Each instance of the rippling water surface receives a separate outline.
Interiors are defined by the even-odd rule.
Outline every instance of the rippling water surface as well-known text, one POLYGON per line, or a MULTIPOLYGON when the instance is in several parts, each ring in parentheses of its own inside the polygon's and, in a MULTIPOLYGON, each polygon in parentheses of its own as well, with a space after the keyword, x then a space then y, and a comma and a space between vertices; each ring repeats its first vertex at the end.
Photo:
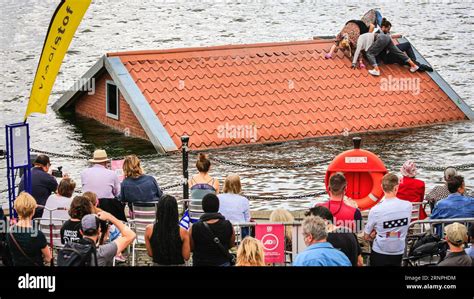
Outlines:
MULTIPOLYGON (((379 7, 394 26, 392 31, 404 33, 432 65, 468 104, 473 108, 474 58, 474 6, 472 1, 391 1, 354 3, 349 1, 118 1, 94 0, 78 30, 63 64, 50 99, 50 105, 96 62, 100 56, 113 51, 219 45, 226 44, 304 40, 316 35, 334 35, 347 20, 359 17, 370 8, 379 7)), ((42 0, 0 1, 0 121, 1 125, 22 120, 46 30, 57 2, 42 0)), ((405 160, 412 159, 426 165, 441 166, 474 162, 474 126, 472 121, 389 133, 365 135, 363 147, 379 154, 390 170, 397 171, 405 160)), ((155 152, 153 147, 144 141, 131 139, 85 120, 61 117, 49 109, 48 114, 30 118, 32 148, 62 153, 88 155, 97 147, 104 147, 112 156, 128 153, 147 154, 155 152)), ((241 168, 217 164, 212 167, 212 175, 222 178, 229 173, 241 174, 246 194, 268 196, 293 196, 324 190, 323 179, 327 164, 301 169, 285 170, 241 168)), ((332 156, 351 147, 350 137, 335 138, 295 142, 270 146, 258 146, 214 151, 212 155, 237 162, 256 164, 280 164, 314 161, 332 156)), ((156 176, 161 186, 176 183, 180 178, 181 162, 179 156, 144 160, 144 166, 147 172, 156 176)), ((281 206, 291 209, 297 209, 313 203, 315 198, 298 200, 252 200, 252 209, 265 209, 281 206)), ((53 166, 61 166, 79 182, 79 172, 88 164, 83 160, 53 158, 53 166)), ((429 189, 441 181, 442 173, 421 169, 419 177, 425 180, 429 189)), ((6 189, 5 164, 0 162, 0 189, 6 189)), ((474 169, 464 173, 469 186, 474 187, 474 169)), ((0 129, 0 149, 4 144, 4 130, 0 129)), ((180 196, 179 188, 170 192, 180 196)), ((0 197, 0 202, 5 202, 5 192, 0 197)))

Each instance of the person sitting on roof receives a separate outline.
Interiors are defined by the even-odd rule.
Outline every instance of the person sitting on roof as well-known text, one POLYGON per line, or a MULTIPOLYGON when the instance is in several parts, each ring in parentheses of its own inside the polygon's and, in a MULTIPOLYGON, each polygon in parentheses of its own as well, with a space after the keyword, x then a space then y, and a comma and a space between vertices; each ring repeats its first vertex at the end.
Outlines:
POLYGON ((463 176, 456 175, 447 182, 448 189, 450 194, 447 198, 440 200, 435 206, 430 217, 432 219, 439 219, 462 218, 474 218, 474 198, 465 196, 465 184, 463 176))
MULTIPOLYGON (((425 183, 421 180, 414 178, 417 174, 417 170, 416 165, 413 161, 409 160, 403 164, 400 171, 403 177, 400 181, 399 188, 397 194, 397 198, 409 201, 413 203, 418 202, 423 202, 424 198, 425 190, 425 183)), ((426 219, 427 215, 422 205, 420 205, 419 210, 419 218, 414 220, 421 220, 426 219)))
MULTIPOLYGON (((395 48, 391 47, 385 51, 382 51, 376 58, 378 62, 381 61, 386 64, 394 64, 396 63, 402 65, 408 65, 405 60, 405 56, 401 55, 400 56, 400 52, 396 51, 396 53, 391 52, 390 49, 395 49, 396 48, 407 55, 415 64, 419 66, 418 71, 426 71, 431 72, 434 70, 430 66, 417 62, 415 54, 410 42, 403 42, 396 45, 395 48)), ((389 26, 384 26, 381 30, 383 33, 388 35, 392 38, 401 38, 402 36, 401 34, 397 34, 391 35, 390 31, 391 29, 391 25, 389 26)))
MULTIPOLYGON (((357 46, 352 62, 352 68, 355 69, 357 65, 357 60, 362 52, 365 52, 365 55, 370 64, 373 66, 373 69, 368 72, 374 76, 380 76, 380 70, 376 58, 382 51, 387 51, 392 52, 393 55, 397 55, 397 57, 410 65, 410 72, 416 72, 419 68, 405 53, 401 52, 398 48, 394 46, 390 36, 382 33, 365 33, 360 36, 357 42, 357 46)), ((381 24, 382 31, 386 27, 391 26, 390 22, 384 18, 381 24)))
POLYGON ((219 183, 216 179, 211 177, 208 173, 211 165, 210 161, 204 153, 200 153, 197 160, 196 164, 199 174, 193 176, 189 182, 191 193, 191 199, 202 199, 205 195, 210 193, 217 194, 219 190, 219 183))
POLYGON ((376 32, 381 26, 383 19, 380 9, 376 8, 377 9, 372 9, 367 12, 361 17, 361 21, 368 27, 369 27, 369 32, 376 32))
POLYGON ((441 185, 436 186, 426 195, 425 199, 429 202, 431 208, 431 212, 433 210, 436 203, 442 199, 447 198, 450 194, 447 184, 448 181, 458 174, 456 169, 453 167, 447 167, 444 172, 444 177, 445 183, 441 185))
MULTIPOLYGON (((337 53, 339 49, 342 49, 343 51, 348 50, 349 54, 349 58, 353 56, 357 43, 357 41, 360 35, 369 32, 373 32, 375 28, 379 27, 382 19, 380 11, 372 9, 363 16, 361 20, 349 20, 338 34, 335 41, 330 50, 325 56, 326 59, 331 59, 334 53, 337 53)), ((362 61, 360 61, 361 68, 363 65, 362 61)))

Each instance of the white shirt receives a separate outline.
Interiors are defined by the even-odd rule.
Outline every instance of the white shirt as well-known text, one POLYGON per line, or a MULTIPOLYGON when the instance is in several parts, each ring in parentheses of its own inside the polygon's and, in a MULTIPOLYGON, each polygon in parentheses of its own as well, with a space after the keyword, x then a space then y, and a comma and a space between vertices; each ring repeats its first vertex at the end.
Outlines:
POLYGON ((361 50, 367 51, 374 42, 375 36, 374 32, 370 33, 367 33, 360 35, 357 41, 357 45, 355 53, 353 59, 352 63, 354 64, 357 63, 361 50))
POLYGON ((404 253, 405 245, 405 241, 411 219, 412 211, 412 206, 411 202, 394 198, 386 198, 370 210, 368 217, 368 221, 365 228, 365 233, 370 234, 375 229, 377 234, 372 247, 372 250, 380 254, 393 255, 399 255, 404 253))
MULTIPOLYGON (((46 202, 45 207, 51 210, 61 208, 65 208, 65 210, 56 210, 51 212, 53 219, 58 219, 67 220, 71 218, 68 213, 72 200, 71 198, 64 197, 57 194, 53 194, 49 196, 46 202)), ((50 212, 45 209, 44 208, 42 218, 45 219, 50 219, 50 212)), ((60 225, 62 224, 62 221, 53 221, 53 224, 60 225)), ((50 222, 47 221, 42 221, 42 224, 46 224, 50 222)))
POLYGON ((238 223, 242 223, 249 222, 250 218, 249 203, 248 199, 240 195, 236 194, 228 193, 218 194, 219 202, 219 212, 228 220, 233 224, 238 223))

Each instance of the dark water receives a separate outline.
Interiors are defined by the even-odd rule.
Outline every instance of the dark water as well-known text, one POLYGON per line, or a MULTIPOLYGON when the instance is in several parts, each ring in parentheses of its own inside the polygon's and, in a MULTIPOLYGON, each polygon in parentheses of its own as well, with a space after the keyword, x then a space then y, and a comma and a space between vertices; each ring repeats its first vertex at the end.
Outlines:
MULTIPOLYGON (((334 35, 347 20, 359 17, 370 8, 379 7, 394 25, 392 31, 404 33, 442 76, 470 106, 474 106, 473 88, 474 76, 474 41, 472 37, 474 20, 474 5, 472 1, 384 1, 380 2, 324 1, 110 1, 101 0, 93 2, 79 28, 63 64, 50 99, 50 105, 96 62, 103 53, 124 50, 168 48, 279 41, 304 40, 316 35, 334 35)), ((0 4, 0 121, 1 125, 22 120, 46 30, 56 5, 55 1, 3 0, 0 4)), ((378 152, 390 170, 397 171, 405 160, 413 159, 421 164, 439 166, 474 162, 474 123, 465 122, 410 130, 396 133, 370 134, 364 136, 364 148, 378 152)), ((59 116, 49 109, 48 114, 30 118, 33 148, 55 152, 88 155, 97 147, 106 148, 111 156, 133 152, 141 155, 153 153, 153 147, 144 141, 129 138, 89 121, 59 116)), ((215 164, 210 172, 219 179, 230 173, 241 174, 246 194, 270 196, 307 194, 323 190, 323 179, 327 164, 303 169, 285 170, 240 168, 215 164)), ((350 137, 341 136, 336 138, 287 143, 273 146, 258 146, 223 150, 212 152, 217 157, 243 163, 264 164, 280 164, 313 161, 333 156, 351 147, 350 137)), ((162 186, 175 183, 180 179, 181 163, 179 156, 144 160, 146 172, 155 175, 162 186)), ((259 209, 280 206, 293 209, 309 205, 311 199, 278 201, 253 201, 252 208, 259 209)), ((87 161, 58 158, 53 160, 53 166, 61 166, 78 182, 80 171, 87 166, 87 161)), ((429 188, 440 182, 441 173, 421 169, 419 177, 425 180, 429 188)), ((463 171, 469 186, 474 186, 474 170, 463 171)), ((6 188, 5 175, 0 175, 0 190, 6 188)), ((6 173, 4 161, 0 161, 0 173, 6 173)), ((0 145, 4 145, 4 129, 0 133, 0 145)), ((0 203, 6 199, 4 192, 0 197, 0 203)))

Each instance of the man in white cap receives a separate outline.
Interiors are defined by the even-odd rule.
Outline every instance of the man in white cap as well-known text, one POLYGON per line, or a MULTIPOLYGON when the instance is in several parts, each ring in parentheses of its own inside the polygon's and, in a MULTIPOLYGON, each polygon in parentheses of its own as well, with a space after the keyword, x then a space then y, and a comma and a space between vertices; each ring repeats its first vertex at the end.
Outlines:
POLYGON ((463 248, 463 244, 468 240, 467 228, 463 224, 456 222, 445 227, 445 238, 449 246, 450 251, 444 260, 437 265, 440 266, 467 266, 469 267, 473 265, 473 259, 467 254, 463 248))
POLYGON ((124 218, 106 208, 101 207, 107 199, 115 199, 120 193, 120 182, 116 173, 106 167, 109 160, 105 150, 98 149, 94 151, 93 158, 89 160, 93 165, 93 166, 82 171, 81 175, 82 187, 82 192, 92 192, 96 194, 99 199, 99 206, 103 209, 112 213, 119 219, 124 220, 124 218))

